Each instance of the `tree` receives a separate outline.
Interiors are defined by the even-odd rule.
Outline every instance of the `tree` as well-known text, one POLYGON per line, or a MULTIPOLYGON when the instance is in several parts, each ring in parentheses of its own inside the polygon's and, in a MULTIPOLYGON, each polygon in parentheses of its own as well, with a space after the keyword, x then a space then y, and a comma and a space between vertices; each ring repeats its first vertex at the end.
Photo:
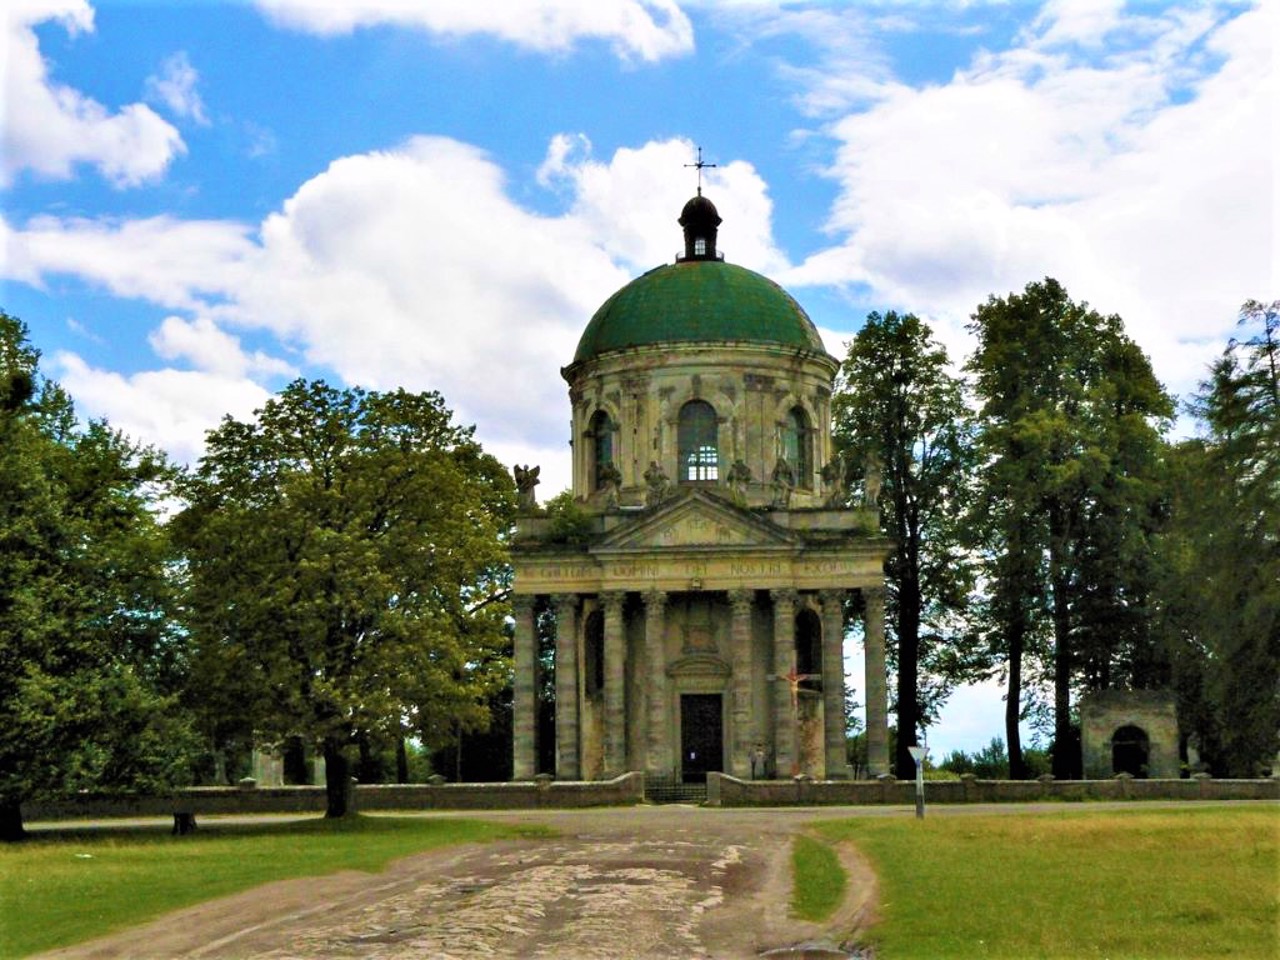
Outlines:
POLYGON ((224 718, 232 690, 240 736, 271 740, 298 735, 322 745, 326 765, 327 816, 340 817, 349 812, 349 748, 361 738, 394 738, 411 731, 428 750, 487 720, 487 694, 510 679, 503 651, 507 568, 502 538, 513 517, 514 489, 505 469, 474 442, 471 431, 457 426, 440 395, 337 390, 321 382, 296 381, 258 411, 255 423, 226 419, 208 437, 207 452, 183 488, 188 505, 173 522, 188 561, 190 623, 198 648, 195 668, 203 689, 221 689, 221 700, 202 704, 206 730, 224 718))
POLYGON ((1170 453, 1170 519, 1158 541, 1161 578, 1157 607, 1162 634, 1172 653, 1180 719, 1215 772, 1233 776, 1256 776, 1258 765, 1276 756, 1280 726, 1280 379, 1277 375, 1277 353, 1280 349, 1280 302, 1247 301, 1241 309, 1240 325, 1255 332, 1243 343, 1233 340, 1211 367, 1189 407, 1206 431, 1203 436, 1183 442, 1170 453))
POLYGON ((1161 431, 1172 415, 1172 405, 1141 350, 1124 334, 1122 320, 1072 302, 1060 284, 1049 278, 1005 299, 991 298, 974 313, 971 327, 979 342, 969 365, 981 405, 978 434, 985 481, 973 515, 978 540, 986 544, 995 634, 1003 634, 1011 677, 1006 725, 1013 776, 1022 771, 1016 727, 1022 652, 1046 622, 1052 646, 1038 645, 1052 679, 1054 724, 1054 776, 1069 778, 1079 775, 1079 747, 1070 707, 1073 687, 1082 676, 1087 686, 1152 685, 1163 678, 1147 611, 1153 573, 1146 560, 1158 517, 1161 431))
POLYGON ((102 422, 80 427, 64 391, 38 374, 38 357, 21 322, 0 312, 0 839, 15 840, 23 837, 22 801, 82 790, 161 789, 187 781, 192 743, 189 724, 176 702, 183 672, 184 638, 173 627, 168 545, 153 510, 171 472, 158 454, 132 444, 102 422))
POLYGON ((965 606, 972 580, 956 522, 972 474, 971 419, 964 401, 961 380, 949 373, 946 350, 935 340, 928 325, 912 315, 884 314, 872 313, 849 346, 832 401, 835 443, 845 462, 879 463, 883 482, 879 500, 882 531, 896 543, 887 563, 887 623, 896 674, 897 743, 896 768, 899 772, 915 770, 908 748, 917 744, 919 730, 933 716, 953 684, 971 675, 976 666, 957 619, 965 606))

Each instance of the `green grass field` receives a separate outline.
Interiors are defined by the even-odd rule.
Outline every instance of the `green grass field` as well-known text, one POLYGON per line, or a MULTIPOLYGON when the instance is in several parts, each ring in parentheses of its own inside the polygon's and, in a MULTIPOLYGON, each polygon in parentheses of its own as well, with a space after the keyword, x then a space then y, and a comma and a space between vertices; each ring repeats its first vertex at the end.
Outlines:
POLYGON ((792 915, 802 920, 821 921, 829 917, 844 897, 847 885, 847 877, 833 848, 824 842, 802 834, 795 838, 792 850, 793 877, 797 878, 793 886, 792 915))
POLYGON ((821 824, 817 831, 829 842, 851 840, 872 861, 880 881, 880 920, 865 939, 875 948, 877 960, 950 960, 954 958, 1072 958, 1176 958, 1180 960, 1221 957, 1276 959, 1280 954, 1280 812, 1275 805, 1250 807, 1107 811, 1077 808, 1053 814, 939 815, 920 822, 906 818, 866 818, 821 824))
POLYGON ((393 859, 438 846, 513 837, 546 836, 545 830, 456 819, 361 817, 346 821, 309 820, 249 826, 203 821, 196 834, 176 839, 163 830, 107 829, 78 832, 59 831, 0 849, 0 957, 18 957, 78 942, 151 919, 171 910, 234 893, 275 880, 328 874, 347 869, 377 872, 393 859))

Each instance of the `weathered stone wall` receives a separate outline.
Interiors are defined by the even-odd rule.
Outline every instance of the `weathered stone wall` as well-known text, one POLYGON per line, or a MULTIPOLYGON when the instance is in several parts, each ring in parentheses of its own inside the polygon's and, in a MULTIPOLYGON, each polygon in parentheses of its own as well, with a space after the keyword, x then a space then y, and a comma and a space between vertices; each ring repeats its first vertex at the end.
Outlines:
POLYGON ((1178 751, 1179 735, 1174 697, 1166 691, 1126 690, 1109 690, 1095 693, 1083 698, 1080 705, 1084 775, 1089 778, 1104 779, 1113 776, 1112 737, 1123 727, 1139 727, 1150 740, 1146 775, 1152 779, 1177 778, 1181 770, 1178 751))
MULTIPOLYGON (((1139 780, 1125 775, 1105 780, 1059 781, 1049 778, 1033 781, 983 781, 967 776, 958 781, 927 781, 925 787, 926 804, 1107 800, 1280 800, 1280 780, 1215 780, 1211 778, 1139 780)), ((726 807, 824 805, 849 806, 892 804, 914 805, 915 780, 851 781, 746 781, 720 774, 708 776, 708 804, 726 807)))
MULTIPOLYGON (((635 804, 643 800, 644 778, 640 773, 630 773, 609 781, 559 783, 545 779, 529 782, 458 784, 358 785, 355 790, 355 808, 366 811, 458 810, 572 808, 635 804)), ((286 786, 261 788, 207 787, 184 789, 167 796, 119 796, 84 794, 56 801, 22 804, 24 819, 29 821, 89 818, 167 816, 179 811, 200 814, 322 813, 326 807, 324 786, 286 786)))
MULTIPOLYGON (((356 808, 369 811, 564 809, 639 804, 644 800, 644 775, 633 772, 610 781, 420 785, 361 785, 356 788, 356 808)), ((1105 800, 1280 800, 1280 779, 1250 780, 1217 780, 1206 777, 1178 780, 1139 780, 1124 776, 1101 781, 982 781, 967 775, 960 781, 928 781, 925 788, 926 804, 941 804, 1105 800)), ((179 812, 232 815, 322 813, 326 806, 323 786, 288 786, 265 788, 191 788, 166 796, 111 796, 84 794, 62 800, 22 805, 27 822, 98 818, 167 817, 179 812)), ((724 807, 914 805, 915 781, 815 781, 811 780, 749 781, 715 773, 708 775, 708 804, 724 807)))

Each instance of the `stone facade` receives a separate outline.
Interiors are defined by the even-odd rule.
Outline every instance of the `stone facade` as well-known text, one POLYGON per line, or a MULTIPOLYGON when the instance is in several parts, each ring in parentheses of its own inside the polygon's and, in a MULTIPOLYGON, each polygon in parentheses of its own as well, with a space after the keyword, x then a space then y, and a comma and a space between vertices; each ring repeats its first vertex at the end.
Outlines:
MULTIPOLYGON (((866 619, 869 768, 873 775, 888 771, 882 567, 890 545, 879 535, 876 508, 843 505, 847 467, 833 460, 829 402, 838 362, 826 353, 808 317, 782 289, 740 268, 719 267, 713 238, 699 245, 684 217, 688 268, 662 267, 623 289, 625 312, 614 295, 589 326, 574 362, 563 370, 573 409, 573 497, 589 517, 589 533, 570 542, 557 541, 556 523, 526 502, 513 548, 515 629, 514 776, 519 781, 547 771, 562 779, 601 779, 638 769, 652 778, 696 780, 715 770, 739 776, 846 778, 843 658, 846 602, 857 599, 866 619), (537 625, 540 611, 554 615, 555 771, 537 770, 537 625), (673 308, 684 310, 695 324, 705 307, 707 339, 671 327, 673 308), (676 297, 706 295, 707 288, 725 292, 695 311, 676 297)), ((699 196, 685 210, 703 214, 711 205, 699 196)))
POLYGON ((1091 779, 1108 778, 1120 773, 1128 773, 1139 778, 1176 778, 1180 776, 1179 735, 1174 697, 1171 692, 1140 690, 1109 690, 1094 693, 1082 699, 1080 706, 1084 775, 1091 779))

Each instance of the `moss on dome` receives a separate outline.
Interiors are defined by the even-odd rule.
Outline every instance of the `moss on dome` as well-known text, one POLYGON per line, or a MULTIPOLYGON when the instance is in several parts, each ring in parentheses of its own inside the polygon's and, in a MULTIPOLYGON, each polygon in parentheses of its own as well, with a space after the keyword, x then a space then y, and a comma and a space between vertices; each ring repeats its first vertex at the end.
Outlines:
POLYGON ((717 260, 686 260, 654 269, 621 288, 602 305, 589 322, 579 342, 574 359, 575 364, 608 352, 664 342, 730 341, 767 343, 826 352, 817 330, 801 306, 776 283, 752 271, 717 260))

